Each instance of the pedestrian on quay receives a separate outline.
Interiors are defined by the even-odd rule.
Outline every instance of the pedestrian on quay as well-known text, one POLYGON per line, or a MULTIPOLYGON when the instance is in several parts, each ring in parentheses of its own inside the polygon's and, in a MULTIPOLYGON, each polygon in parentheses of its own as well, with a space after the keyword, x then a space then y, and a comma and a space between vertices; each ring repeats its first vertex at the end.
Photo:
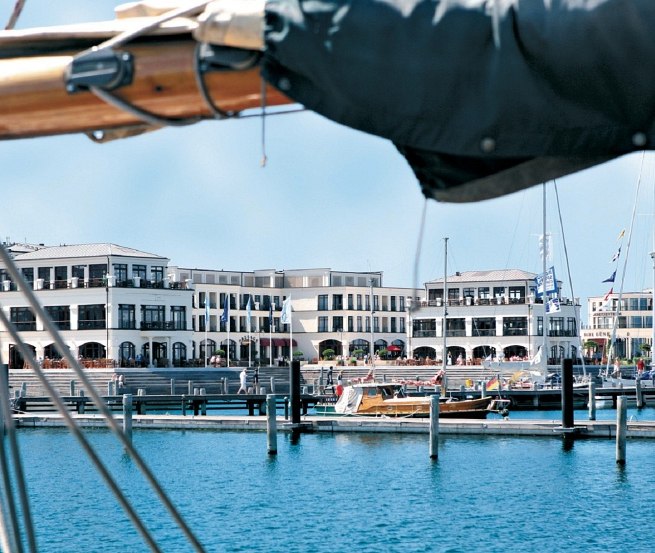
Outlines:
POLYGON ((240 387, 238 391, 237 390, 237 394, 241 394, 242 392, 247 395, 247 368, 244 367, 240 374, 240 387))
POLYGON ((331 366, 328 368, 327 375, 327 380, 326 385, 328 386, 332 386, 334 385, 333 378, 333 366, 331 366))

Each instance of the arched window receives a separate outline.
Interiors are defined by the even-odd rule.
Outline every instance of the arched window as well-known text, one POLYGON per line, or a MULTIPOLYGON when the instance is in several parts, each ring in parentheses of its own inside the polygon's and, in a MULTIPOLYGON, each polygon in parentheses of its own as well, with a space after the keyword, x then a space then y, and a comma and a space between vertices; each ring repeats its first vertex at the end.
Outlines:
POLYGON ((187 355, 187 348, 185 344, 180 342, 175 342, 173 345, 173 366, 179 367, 186 365, 187 355))
POLYGON ((119 358, 120 366, 124 367, 133 366, 135 361, 136 354, 136 350, 135 345, 131 342, 127 341, 121 343, 119 347, 119 358))

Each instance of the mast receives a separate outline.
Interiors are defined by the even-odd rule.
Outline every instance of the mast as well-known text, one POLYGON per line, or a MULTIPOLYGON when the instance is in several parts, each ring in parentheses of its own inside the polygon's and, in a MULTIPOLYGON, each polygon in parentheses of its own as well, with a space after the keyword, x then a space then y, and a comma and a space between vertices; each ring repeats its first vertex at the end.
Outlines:
POLYGON ((443 340, 443 346, 442 361, 444 372, 447 364, 447 339, 446 320, 448 312, 447 309, 448 300, 447 287, 447 265, 448 237, 444 237, 444 285, 443 318, 442 328, 443 340))
POLYGON ((547 197, 546 184, 545 181, 542 185, 543 194, 542 201, 542 237, 543 243, 542 266, 542 278, 543 292, 542 296, 543 304, 543 327, 542 331, 543 335, 542 348, 542 356, 544 367, 544 376, 547 372, 548 360, 548 339, 547 302, 546 283, 547 271, 548 243, 546 231, 546 203, 547 197))

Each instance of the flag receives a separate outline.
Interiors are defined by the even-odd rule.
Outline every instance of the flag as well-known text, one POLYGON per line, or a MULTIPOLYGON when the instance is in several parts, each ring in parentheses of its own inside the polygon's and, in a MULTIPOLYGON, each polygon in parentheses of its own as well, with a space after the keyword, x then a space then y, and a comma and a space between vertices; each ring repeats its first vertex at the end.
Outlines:
POLYGON ((621 247, 619 247, 618 251, 615 253, 611 260, 611 262, 614 262, 618 260, 621 252, 621 247))
POLYGON ((551 237, 549 233, 539 235, 539 244, 540 254, 541 258, 548 261, 552 260, 551 237))
POLYGON ((269 314, 268 318, 269 324, 269 328, 272 328, 273 324, 273 306, 271 302, 269 305, 269 314))
POLYGON ((229 294, 225 294, 224 304, 224 308, 222 313, 220 319, 222 323, 227 323, 229 319, 229 294))
POLYGON ((498 390, 499 386, 499 382, 497 377, 492 377, 486 384, 486 390, 490 391, 493 390, 498 390))
POLYGON ((612 283, 615 281, 616 271, 617 270, 615 270, 610 277, 603 281, 602 281, 603 283, 608 282, 612 283))
POLYGON ((251 296, 249 296, 248 301, 246 307, 246 313, 247 333, 251 333, 252 308, 251 297, 251 296))
POLYGON ((613 286, 608 293, 604 296, 603 300, 603 304, 602 304, 600 309, 603 310, 607 311, 611 310, 611 304, 612 300, 610 298, 613 292, 613 286))
POLYGON ((613 292, 613 286, 604 297, 603 301, 606 302, 609 298, 613 292))
POLYGON ((617 241, 624 237, 625 231, 625 229, 623 229, 620 233, 617 239, 617 241))
POLYGON ((559 312, 561 311, 560 302, 558 298, 551 298, 550 300, 549 298, 547 305, 547 310, 546 308, 547 313, 554 313, 559 312))
POLYGON ((289 296, 288 298, 284 300, 280 319, 282 324, 290 324, 291 320, 291 314, 292 310, 290 301, 292 300, 289 296))
POLYGON ((205 294, 205 327, 207 328, 209 327, 210 313, 210 307, 209 294, 207 291, 205 294))
POLYGON ((542 346, 539 346, 538 350, 536 354, 532 360, 530 361, 530 365, 533 366, 537 366, 541 364, 542 354, 542 346))

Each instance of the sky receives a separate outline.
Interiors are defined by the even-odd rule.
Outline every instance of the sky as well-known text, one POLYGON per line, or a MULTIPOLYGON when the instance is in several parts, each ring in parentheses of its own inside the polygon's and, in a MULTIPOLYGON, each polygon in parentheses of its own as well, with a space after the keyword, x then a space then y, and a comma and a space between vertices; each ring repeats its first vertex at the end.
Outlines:
MULTIPOLYGON (((109 242, 168 257, 172 264, 189 268, 234 270, 328 268, 339 271, 382 271, 384 286, 413 287, 444 275, 444 237, 448 237, 448 272, 515 268, 541 272, 538 238, 542 231, 542 186, 538 186, 502 198, 469 204, 445 204, 429 200, 420 258, 416 254, 424 199, 410 167, 389 141, 346 128, 310 112, 266 118, 266 166, 261 168, 261 118, 205 122, 183 128, 173 128, 100 145, 81 134, 0 142, 0 240, 52 245, 109 242)), ((624 291, 640 291, 653 286, 653 234, 655 155, 636 153, 558 180, 559 211, 553 182, 547 184, 547 231, 553 235, 553 263, 558 279, 564 281, 563 296, 581 298, 585 323, 587 296, 603 296, 612 285, 601 282, 617 270, 614 292, 622 286, 624 291), (610 261, 620 246, 623 250, 618 265, 610 261), (626 233, 622 241, 616 239, 624 228, 626 233)), ((27 0, 16 28, 112 19, 117 0, 27 0)), ((4 2, 0 10, 0 24, 8 21, 13 2, 4 2)))

